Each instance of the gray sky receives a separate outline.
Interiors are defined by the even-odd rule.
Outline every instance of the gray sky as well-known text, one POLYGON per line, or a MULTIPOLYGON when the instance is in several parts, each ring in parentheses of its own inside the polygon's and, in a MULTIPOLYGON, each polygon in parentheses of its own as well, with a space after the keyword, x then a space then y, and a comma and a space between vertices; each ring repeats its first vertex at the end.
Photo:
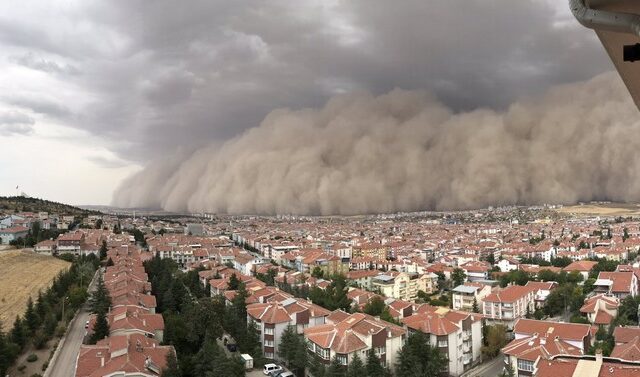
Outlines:
POLYGON ((593 32, 580 27, 572 18, 564 1, 546 0, 376 0, 216 1, 212 0, 174 1, 109 0, 43 1, 0 1, 0 148, 5 156, 0 172, 0 195, 14 194, 16 185, 30 195, 76 204, 109 204, 113 190, 123 179, 147 164, 168 155, 226 141, 257 125, 274 108, 320 107, 335 94, 364 90, 378 96, 395 88, 428 90, 456 112, 485 107, 501 111, 514 101, 539 94, 554 85, 589 79, 613 68, 593 32))

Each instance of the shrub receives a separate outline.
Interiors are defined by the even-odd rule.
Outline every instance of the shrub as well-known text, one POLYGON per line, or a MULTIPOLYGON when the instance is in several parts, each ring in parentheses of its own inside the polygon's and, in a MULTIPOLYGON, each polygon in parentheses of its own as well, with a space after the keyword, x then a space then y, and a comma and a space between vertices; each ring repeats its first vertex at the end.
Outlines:
POLYGON ((27 357, 26 361, 29 362, 34 362, 38 360, 38 356, 35 354, 31 354, 27 357))
POLYGON ((24 372, 25 368, 26 370, 26 365, 21 365, 16 369, 20 372, 24 372))
POLYGON ((43 372, 46 371, 47 367, 48 369, 49 361, 45 361, 42 366, 42 370, 43 372))

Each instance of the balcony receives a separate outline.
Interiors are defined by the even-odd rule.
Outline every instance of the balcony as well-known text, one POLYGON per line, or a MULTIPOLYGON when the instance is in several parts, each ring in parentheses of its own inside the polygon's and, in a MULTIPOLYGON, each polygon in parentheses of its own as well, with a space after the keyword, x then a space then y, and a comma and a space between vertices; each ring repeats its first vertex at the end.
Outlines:
POLYGON ((472 356, 470 355, 467 355, 463 356, 463 363, 466 365, 470 364, 472 360, 472 356))
POLYGON ((463 353, 470 353, 471 351, 471 345, 468 343, 464 343, 463 346, 463 353))
POLYGON ((471 336, 471 331, 464 331, 463 334, 463 340, 466 341, 470 340, 471 336))

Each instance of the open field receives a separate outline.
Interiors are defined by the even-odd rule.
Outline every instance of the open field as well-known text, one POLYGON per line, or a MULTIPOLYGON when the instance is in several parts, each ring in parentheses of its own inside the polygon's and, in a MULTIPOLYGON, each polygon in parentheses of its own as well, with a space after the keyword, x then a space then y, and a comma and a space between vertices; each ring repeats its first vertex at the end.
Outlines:
POLYGON ((557 209, 558 213, 592 216, 620 216, 624 217, 631 216, 640 216, 640 205, 633 203, 606 203, 602 204, 590 203, 588 204, 567 206, 557 209))
POLYGON ((16 250, 0 251, 0 319, 5 330, 11 327, 16 316, 24 313, 29 296, 36 298, 38 291, 47 287, 59 272, 69 267, 71 263, 49 256, 39 255, 32 252, 24 252, 16 250))

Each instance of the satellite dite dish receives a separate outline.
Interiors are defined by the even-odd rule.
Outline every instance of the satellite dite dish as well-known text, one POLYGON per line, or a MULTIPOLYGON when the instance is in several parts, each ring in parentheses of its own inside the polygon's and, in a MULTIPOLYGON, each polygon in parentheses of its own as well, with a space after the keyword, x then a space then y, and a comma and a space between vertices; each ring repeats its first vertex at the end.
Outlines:
POLYGON ((576 19, 584 26, 595 31, 610 57, 637 105, 640 110, 640 0, 569 0, 571 10, 576 19))

